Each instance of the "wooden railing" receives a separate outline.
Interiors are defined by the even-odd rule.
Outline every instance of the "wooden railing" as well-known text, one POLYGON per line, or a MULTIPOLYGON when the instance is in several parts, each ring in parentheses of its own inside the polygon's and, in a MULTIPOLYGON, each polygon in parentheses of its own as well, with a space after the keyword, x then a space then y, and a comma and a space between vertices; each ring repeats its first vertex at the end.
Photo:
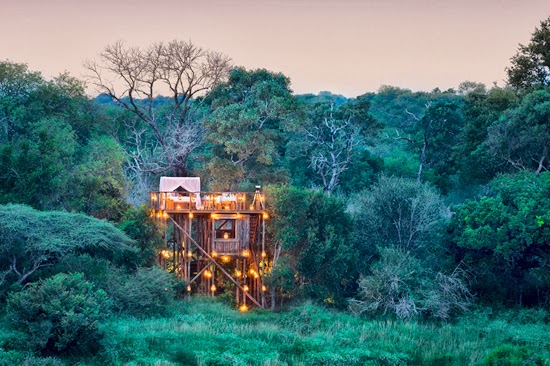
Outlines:
POLYGON ((150 205, 153 210, 160 211, 180 211, 184 212, 201 211, 218 211, 222 210, 235 211, 263 211, 265 208, 265 197, 263 193, 257 192, 198 192, 194 193, 186 192, 150 192, 150 205))

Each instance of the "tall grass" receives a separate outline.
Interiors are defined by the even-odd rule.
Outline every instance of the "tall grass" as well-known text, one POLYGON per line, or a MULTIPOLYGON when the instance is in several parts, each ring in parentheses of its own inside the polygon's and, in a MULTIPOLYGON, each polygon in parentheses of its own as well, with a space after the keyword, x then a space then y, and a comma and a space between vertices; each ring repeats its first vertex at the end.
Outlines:
POLYGON ((451 324, 441 324, 384 320, 365 320, 346 314, 325 309, 309 303, 294 308, 287 312, 273 313, 258 311, 242 314, 222 304, 206 299, 196 299, 178 304, 180 308, 172 317, 141 320, 131 318, 115 319, 102 325, 106 334, 101 362, 112 364, 139 365, 375 365, 473 365, 490 364, 491 359, 501 360, 512 352, 520 360, 518 364, 547 364, 550 357, 550 327, 538 318, 526 323, 512 318, 494 318, 487 312, 472 313, 451 324), (504 349, 499 349, 504 345, 509 345, 504 349))

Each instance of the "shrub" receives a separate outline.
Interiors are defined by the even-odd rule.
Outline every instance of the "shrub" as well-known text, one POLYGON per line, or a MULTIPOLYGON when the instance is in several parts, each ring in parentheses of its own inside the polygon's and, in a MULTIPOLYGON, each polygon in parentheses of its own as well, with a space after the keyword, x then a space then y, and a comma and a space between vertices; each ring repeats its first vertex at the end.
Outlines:
POLYGON ((59 274, 31 285, 24 290, 18 293, 11 294, 8 300, 7 317, 13 327, 25 333, 28 346, 34 350, 46 355, 57 354, 73 354, 84 355, 96 352, 102 335, 98 329, 98 322, 109 315, 110 300, 104 290, 95 290, 92 283, 85 281, 83 274, 59 274))
POLYGON ((149 316, 166 315, 174 301, 175 295, 175 288, 176 282, 173 276, 158 267, 140 268, 134 273, 127 274, 120 271, 113 273, 109 282, 108 289, 109 294, 112 296, 116 310, 135 316, 149 316))
POLYGON ((535 354, 531 351, 523 347, 516 347, 511 345, 505 344, 489 352, 484 361, 484 365, 489 366, 536 366, 545 364, 543 358, 535 354))

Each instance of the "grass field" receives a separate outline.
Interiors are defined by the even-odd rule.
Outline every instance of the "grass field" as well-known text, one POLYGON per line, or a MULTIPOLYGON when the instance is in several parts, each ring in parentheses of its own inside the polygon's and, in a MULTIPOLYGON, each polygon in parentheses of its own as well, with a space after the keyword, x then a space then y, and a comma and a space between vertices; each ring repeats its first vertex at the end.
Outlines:
POLYGON ((380 365, 545 365, 550 358, 550 327, 546 322, 546 312, 531 310, 501 312, 495 317, 487 310, 473 312, 450 323, 407 322, 391 320, 366 320, 307 303, 280 313, 258 311, 242 314, 222 304, 205 299, 195 299, 179 305, 173 316, 167 318, 137 319, 117 319, 102 325, 107 337, 103 340, 104 350, 101 356, 104 361, 114 364, 145 365, 380 365))

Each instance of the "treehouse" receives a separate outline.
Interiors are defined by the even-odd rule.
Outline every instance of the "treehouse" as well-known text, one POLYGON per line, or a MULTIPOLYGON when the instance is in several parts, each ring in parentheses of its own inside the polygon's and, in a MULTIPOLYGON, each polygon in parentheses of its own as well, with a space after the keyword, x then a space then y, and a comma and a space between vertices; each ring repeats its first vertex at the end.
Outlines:
POLYGON ((269 270, 269 262, 265 246, 265 229, 268 216, 265 209, 265 198, 258 185, 255 192, 201 192, 199 177, 161 177, 159 191, 150 193, 151 214, 158 220, 165 223, 165 247, 159 254, 159 263, 185 281, 189 295, 194 293, 212 296, 230 293, 235 297, 235 301, 241 311, 246 311, 249 306, 266 307, 264 276, 269 270))

